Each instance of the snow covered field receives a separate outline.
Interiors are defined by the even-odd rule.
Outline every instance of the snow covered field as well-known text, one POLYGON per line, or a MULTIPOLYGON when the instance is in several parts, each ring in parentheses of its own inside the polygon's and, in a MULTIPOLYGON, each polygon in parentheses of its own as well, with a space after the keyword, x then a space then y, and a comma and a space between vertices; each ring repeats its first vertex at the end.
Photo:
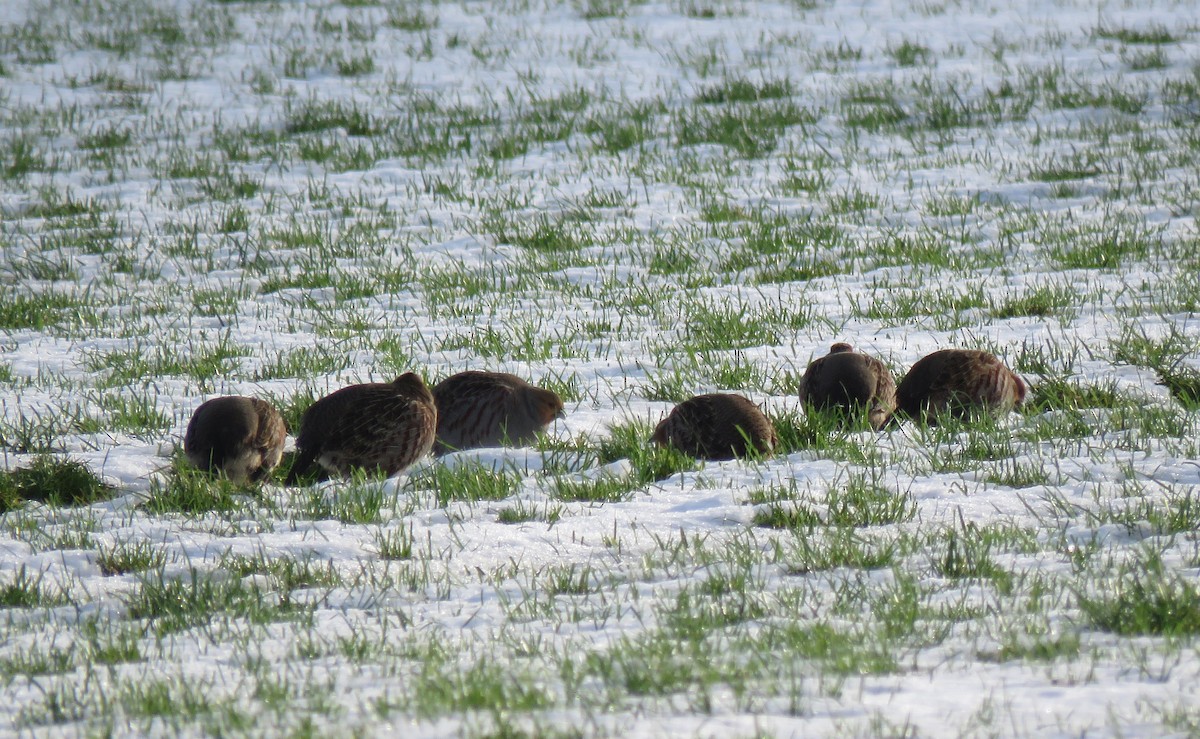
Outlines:
POLYGON ((580 736, 1187 734, 1200 733, 1200 543, 1200 232, 1200 18, 1195 3, 1007 3, 990 0, 723 2, 220 2, 216 0, 9 0, 0 5, 0 450, 9 470, 49 454, 81 461, 115 487, 112 499, 76 507, 31 503, 0 516, 0 733, 580 736), (569 414, 537 448, 460 452, 396 478, 243 490, 177 472, 175 450, 194 407, 218 394, 271 398, 294 424, 310 401, 342 386, 417 370, 431 382, 467 368, 509 370, 559 391, 569 414), (1027 407, 994 423, 838 432, 799 411, 794 386, 809 361, 841 339, 885 360, 899 375, 927 352, 953 346, 994 350, 1030 382, 1027 407), (786 448, 769 460, 697 464, 645 449, 651 426, 680 399, 716 389, 747 393, 775 419, 786 448))

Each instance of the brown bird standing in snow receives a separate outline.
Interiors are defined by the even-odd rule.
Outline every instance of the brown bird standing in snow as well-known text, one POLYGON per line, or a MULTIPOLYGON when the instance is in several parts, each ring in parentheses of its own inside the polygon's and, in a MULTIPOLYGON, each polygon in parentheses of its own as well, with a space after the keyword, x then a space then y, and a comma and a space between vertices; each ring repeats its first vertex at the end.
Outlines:
POLYGON ((848 417, 866 408, 870 424, 877 430, 882 427, 896 407, 896 387, 894 379, 883 362, 871 356, 853 351, 849 343, 834 343, 828 354, 811 362, 800 381, 798 391, 799 399, 804 405, 824 410, 835 410, 848 417))
POLYGON ((777 437, 773 425, 753 402, 741 395, 719 393, 696 396, 677 405, 668 416, 659 423, 652 436, 652 441, 660 446, 672 446, 694 457, 716 460, 725 460, 752 454, 769 455, 777 444, 777 437))
POLYGON ((383 472, 388 477, 395 475, 428 453, 433 443, 437 420, 437 413, 432 395, 418 374, 408 372, 390 383, 368 383, 345 387, 315 402, 304 413, 296 443, 298 452, 287 481, 293 485, 315 462, 329 473, 345 476, 354 468, 383 472))
POLYGON ((280 414, 273 406, 259 399, 239 396, 227 396, 210 399, 199 406, 192 415, 184 437, 184 453, 189 462, 199 469, 214 473, 221 473, 238 484, 265 479, 280 462, 287 433, 285 422, 280 414))
POLYGON ((988 352, 973 350, 950 349, 935 352, 921 359, 912 366, 897 388, 898 411, 912 418, 935 424, 938 416, 946 414, 962 419, 979 410, 994 413, 1008 412, 1023 402, 1027 392, 1025 383, 998 358, 988 352))
POLYGON ((556 419, 563 416, 564 406, 560 397, 552 391, 535 386, 511 374, 495 372, 466 371, 447 378, 435 386, 432 391, 438 413, 437 434, 434 451, 438 455, 461 449, 507 445, 522 446, 530 443, 556 419))

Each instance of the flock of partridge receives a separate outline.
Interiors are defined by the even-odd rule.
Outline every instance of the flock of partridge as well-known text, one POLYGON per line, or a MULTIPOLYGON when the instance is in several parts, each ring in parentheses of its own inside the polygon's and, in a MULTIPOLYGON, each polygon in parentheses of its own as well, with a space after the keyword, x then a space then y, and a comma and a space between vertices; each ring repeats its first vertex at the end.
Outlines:
MULTIPOLYGON (((355 468, 395 475, 426 455, 479 447, 528 444, 565 412, 562 400, 553 392, 506 373, 467 371, 449 377, 431 389, 412 371, 391 382, 350 385, 314 402, 303 414, 288 484, 300 482, 316 463, 319 475, 347 475, 355 468)), ((848 416, 864 413, 876 430, 905 417, 932 424, 943 414, 962 418, 977 411, 996 413, 1011 410, 1025 400, 1026 384, 994 355, 981 351, 951 349, 932 353, 913 365, 898 386, 881 360, 834 343, 829 354, 810 363, 799 383, 798 397, 805 406, 848 416)), ((242 482, 265 479, 281 461, 288 430, 278 410, 260 399, 238 396, 212 398, 195 409, 184 438, 185 457, 196 467, 242 482)), ((778 440, 772 423, 752 401, 738 394, 717 393, 696 396, 677 405, 655 428, 651 441, 700 458, 717 460, 772 453, 778 440)))

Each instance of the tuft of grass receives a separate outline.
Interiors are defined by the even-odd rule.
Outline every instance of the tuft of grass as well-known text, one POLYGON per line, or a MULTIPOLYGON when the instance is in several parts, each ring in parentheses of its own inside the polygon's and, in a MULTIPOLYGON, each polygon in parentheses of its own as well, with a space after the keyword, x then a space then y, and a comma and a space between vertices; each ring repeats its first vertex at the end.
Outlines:
POLYGON ((439 18, 436 14, 432 14, 415 5, 404 3, 388 7, 385 23, 386 25, 399 30, 412 33, 427 32, 437 27, 439 23, 439 18))
POLYGON ((166 563, 167 556, 165 551, 148 541, 143 540, 135 542, 120 542, 107 546, 101 546, 97 549, 95 561, 103 575, 110 576, 161 569, 166 563))
POLYGON ((73 669, 76 663, 77 653, 73 647, 64 649, 53 647, 46 648, 36 644, 28 648, 15 650, 0 659, 0 677, 10 681, 17 676, 32 678, 38 676, 64 674, 73 669))
POLYGON ((772 99, 788 98, 794 94, 794 85, 787 79, 755 81, 739 77, 730 77, 718 84, 703 87, 695 97, 696 103, 707 104, 744 103, 772 99))
POLYGON ((518 500, 514 505, 503 508, 497 513, 497 521, 506 524, 515 524, 533 521, 542 521, 552 525, 561 519, 564 510, 560 505, 551 504, 539 505, 521 500, 518 500))
MULTIPOLYGON (((894 673, 900 669, 893 647, 869 629, 822 623, 810 624, 791 621, 784 623, 774 623, 767 628, 761 639, 762 645, 775 644, 777 649, 817 663, 833 675, 884 675, 894 673)), ((908 732, 884 731, 885 735, 903 736, 908 732)))
POLYGON ((894 491, 882 483, 882 468, 877 468, 865 473, 856 472, 848 474, 844 483, 835 482, 829 489, 827 498, 828 520, 831 525, 856 527, 885 525, 910 521, 916 514, 916 503, 909 494, 894 491))
POLYGON ((110 429, 135 435, 148 435, 167 430, 171 426, 172 422, 165 412, 159 409, 154 399, 145 395, 134 396, 106 394, 101 397, 100 403, 105 411, 104 426, 110 429))
POLYGON ((556 499, 565 502, 578 502, 599 503, 622 502, 631 500, 635 491, 644 487, 644 483, 632 475, 627 476, 603 474, 594 478, 584 478, 565 476, 556 476, 551 482, 552 493, 556 499))
POLYGON ((825 522, 820 512, 808 504, 772 502, 765 507, 756 510, 752 520, 753 525, 768 528, 810 531, 818 527, 823 526, 825 522))
POLYGON ((1117 41, 1124 44, 1147 44, 1160 45, 1178 43, 1182 38, 1177 36, 1165 25, 1155 23, 1142 27, 1120 26, 1104 24, 1099 25, 1092 32, 1097 37, 1117 41))
POLYGON ((1026 398, 1025 409, 1034 412, 1044 412, 1050 410, 1075 410, 1083 408, 1093 408, 1112 409, 1124 407, 1130 403, 1128 399, 1116 389, 1115 383, 1111 382, 1101 385, 1080 385, 1070 382, 1065 377, 1050 377, 1032 386, 1030 395, 1026 398))
POLYGON ((1161 369, 1157 371, 1159 376, 1159 384, 1164 385, 1181 405, 1188 410, 1200 410, 1200 371, 1185 367, 1161 369))
POLYGON ((798 451, 811 451, 825 456, 862 463, 873 458, 874 452, 865 445, 874 434, 866 413, 848 418, 836 411, 812 408, 802 412, 797 410, 784 410, 767 414, 777 433, 778 440, 776 454, 788 454, 798 451))
POLYGON ((844 568, 859 570, 872 570, 888 568, 896 564, 899 551, 895 540, 881 541, 864 536, 855 527, 841 526, 830 527, 816 535, 799 527, 789 525, 784 528, 793 529, 793 535, 777 552, 776 561, 784 567, 789 574, 805 574, 844 568))
POLYGON ((436 505, 444 507, 457 500, 468 503, 505 500, 515 494, 521 486, 521 476, 512 470, 496 470, 491 466, 478 463, 468 463, 453 466, 433 465, 414 478, 414 484, 420 489, 428 489, 434 491, 436 505))
POLYGON ((901 43, 887 48, 887 53, 899 67, 909 67, 929 63, 933 57, 929 49, 922 45, 906 38, 901 43))
POLYGON ((1151 337, 1144 328, 1132 323, 1124 326, 1119 336, 1112 341, 1111 346, 1115 361, 1145 367, 1154 371, 1159 376, 1159 384, 1164 385, 1185 408, 1194 410, 1200 406, 1200 372, 1184 364, 1186 357, 1195 354, 1200 347, 1199 341, 1174 324, 1170 324, 1166 335, 1159 338, 1151 337))
POLYGON ((272 577, 285 605, 294 590, 301 588, 331 588, 343 585, 343 580, 332 561, 315 556, 294 557, 285 555, 274 557, 267 556, 266 552, 260 551, 250 556, 227 553, 220 558, 219 567, 239 578, 244 578, 250 575, 264 575, 272 577))
POLYGON ((84 464, 78 461, 47 456, 39 456, 28 466, 0 473, 0 512, 17 509, 27 501, 36 501, 55 506, 75 506, 88 505, 111 498, 114 491, 84 464))
POLYGON ((987 483, 1015 488, 1026 488, 1049 484, 1052 478, 1038 461, 1022 462, 1015 458, 999 460, 995 465, 990 467, 983 478, 987 483))
POLYGON ((379 558, 387 560, 406 560, 412 558, 414 541, 413 534, 413 525, 410 521, 407 528, 402 524, 387 528, 380 528, 373 533, 373 539, 379 558))
POLYGON ((977 653, 978 658, 985 661, 1005 662, 1015 660, 1043 662, 1052 662, 1058 660, 1072 660, 1081 654, 1081 638, 1078 632, 1071 630, 1059 630, 1037 625, 1031 625, 1020 628, 1012 628, 1005 630, 1001 637, 999 646, 993 650, 987 650, 977 653))
POLYGON ((650 441, 653 431, 650 425, 637 421, 632 421, 609 426, 609 436, 599 442, 598 460, 602 465, 626 458, 632 467, 631 479, 638 485, 661 481, 679 473, 697 469, 698 462, 686 454, 672 447, 660 447, 650 441))
POLYGON ((1099 221, 1075 224, 1065 220, 1048 221, 1039 237, 1045 253, 1051 262, 1062 269, 1114 270, 1130 261, 1147 259, 1151 254, 1161 250, 1162 229, 1128 217, 1108 214, 1099 221))
POLYGON ((853 472, 848 474, 845 480, 836 480, 827 488, 824 506, 811 501, 798 501, 793 487, 772 487, 751 495, 751 502, 767 504, 765 508, 757 510, 754 516, 754 525, 773 528, 794 529, 811 529, 822 526, 849 528, 887 525, 911 520, 916 514, 916 504, 909 494, 894 492, 881 482, 879 469, 869 473, 853 472))
POLYGON ((332 501, 326 502, 321 491, 313 491, 314 501, 320 496, 320 504, 314 506, 312 512, 314 518, 332 518, 346 524, 377 524, 383 522, 385 506, 390 502, 379 482, 377 474, 362 470, 354 470, 347 486, 339 490, 332 501))
POLYGON ((31 295, 26 291, 17 292, 5 288, 0 290, 0 329, 13 330, 45 330, 61 326, 70 322, 72 311, 78 310, 84 306, 78 297, 55 292, 43 292, 31 295))
POLYGON ((263 624, 284 620, 297 620, 305 613, 303 609, 236 578, 222 577, 213 573, 203 573, 193 568, 185 578, 169 578, 160 570, 142 577, 137 591, 126 598, 130 618, 144 621, 151 632, 160 637, 201 626, 211 628, 217 616, 245 619, 251 623, 263 624))
POLYGON ((658 133, 658 119, 665 111, 665 107, 662 103, 637 101, 622 104, 618 106, 605 106, 598 111, 594 112, 581 123, 580 130, 592 139, 601 151, 610 154, 615 154, 643 146, 655 138, 658 133))
POLYGON ((815 119, 811 112, 790 102, 769 101, 750 105, 742 105, 712 110, 702 108, 682 109, 676 115, 674 127, 679 145, 687 147, 703 144, 713 144, 725 147, 742 157, 753 159, 760 158, 773 152, 785 128, 810 124, 815 119))
POLYGON ((1077 292, 1072 286, 1064 285, 1041 285, 1018 295, 1006 295, 1001 299, 989 298, 990 311, 992 316, 999 319, 1022 317, 1039 317, 1056 316, 1065 321, 1072 319, 1076 312, 1075 308, 1078 298, 1077 292))
POLYGON ((553 705, 552 698, 540 677, 523 670, 516 670, 493 659, 478 658, 461 665, 460 659, 447 653, 442 649, 430 649, 422 657, 418 673, 411 680, 412 709, 417 716, 427 719, 458 712, 487 711, 503 714, 543 710, 553 705))
POLYGON ((896 130, 909 119, 909 114, 900 103, 890 88, 875 86, 858 85, 852 88, 840 101, 840 111, 845 125, 852 129, 861 129, 874 133, 896 130))
POLYGON ((0 178, 7 180, 18 180, 32 173, 48 171, 53 167, 34 136, 17 132, 0 140, 0 178))
POLYGON ((44 573, 30 575, 23 563, 12 577, 0 583, 0 608, 19 608, 52 607, 64 605, 69 602, 64 592, 51 590, 43 586, 44 573))
POLYGON ((171 469, 165 475, 153 477, 150 482, 149 496, 138 506, 148 512, 158 515, 173 513, 202 516, 209 513, 228 513, 238 509, 243 505, 242 500, 248 489, 234 483, 222 476, 215 477, 193 467, 180 455, 175 458, 171 469))
POLYGON ((290 135, 322 132, 337 129, 344 130, 349 136, 371 136, 385 131, 385 124, 377 119, 376 115, 367 109, 356 104, 343 102, 339 100, 320 100, 316 98, 309 98, 299 102, 289 102, 285 109, 285 131, 290 135))
POLYGON ((959 521, 959 525, 944 529, 934 540, 938 542, 937 549, 932 556, 933 570, 940 576, 955 580, 961 579, 990 580, 1002 594, 1011 593, 1013 586, 1013 576, 995 563, 991 556, 992 543, 988 538, 981 536, 978 527, 972 522, 959 521))
POLYGON ((1137 560, 1122 567, 1114 583, 1105 583, 1090 592, 1079 589, 1075 593, 1084 616, 1093 627, 1123 636, 1152 635, 1192 637, 1200 633, 1200 589, 1189 580, 1167 570, 1159 554, 1145 550, 1137 560))

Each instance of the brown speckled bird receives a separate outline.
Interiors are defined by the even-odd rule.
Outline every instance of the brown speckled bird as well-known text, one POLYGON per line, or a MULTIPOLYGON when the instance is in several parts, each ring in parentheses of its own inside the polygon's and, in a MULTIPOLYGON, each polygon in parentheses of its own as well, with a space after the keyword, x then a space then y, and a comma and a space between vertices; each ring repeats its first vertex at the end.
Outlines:
POLYGON ((1023 402, 1027 392, 1025 383, 996 356, 985 351, 950 349, 935 352, 921 359, 912 366, 897 388, 898 411, 914 419, 935 423, 937 417, 947 413, 962 420, 980 409, 994 414, 1009 411, 1023 402))
POLYGON ((273 406, 259 399, 239 396, 227 396, 210 399, 199 406, 192 415, 184 437, 184 452, 188 461, 199 469, 215 473, 222 473, 232 481, 242 483, 264 479, 280 463, 287 434, 286 425, 281 415, 273 406))
POLYGON ((503 445, 518 446, 529 444, 557 418, 562 417, 565 408, 561 399, 554 391, 534 386, 510 373, 467 371, 446 378, 431 390, 438 410, 437 435, 434 452, 439 455, 456 450, 503 445))
POLYGON ((811 362, 799 382, 798 395, 804 405, 823 410, 835 410, 847 416, 858 413, 865 407, 870 425, 877 430, 882 427, 896 407, 896 386, 893 377, 883 362, 871 356, 853 351, 851 345, 846 343, 834 343, 828 354, 811 362))
POLYGON ((298 453, 288 477, 288 484, 295 484, 315 461, 328 473, 346 476, 355 468, 381 472, 390 477, 400 472, 428 453, 433 443, 437 420, 437 413, 432 394, 418 374, 408 372, 390 383, 368 383, 345 387, 315 402, 304 413, 296 443, 298 453))
POLYGON ((715 460, 725 460, 752 454, 769 455, 777 444, 777 437, 773 425, 753 402, 741 395, 719 393, 696 396, 677 405, 668 416, 657 425, 651 440, 661 446, 672 446, 694 457, 715 460))

